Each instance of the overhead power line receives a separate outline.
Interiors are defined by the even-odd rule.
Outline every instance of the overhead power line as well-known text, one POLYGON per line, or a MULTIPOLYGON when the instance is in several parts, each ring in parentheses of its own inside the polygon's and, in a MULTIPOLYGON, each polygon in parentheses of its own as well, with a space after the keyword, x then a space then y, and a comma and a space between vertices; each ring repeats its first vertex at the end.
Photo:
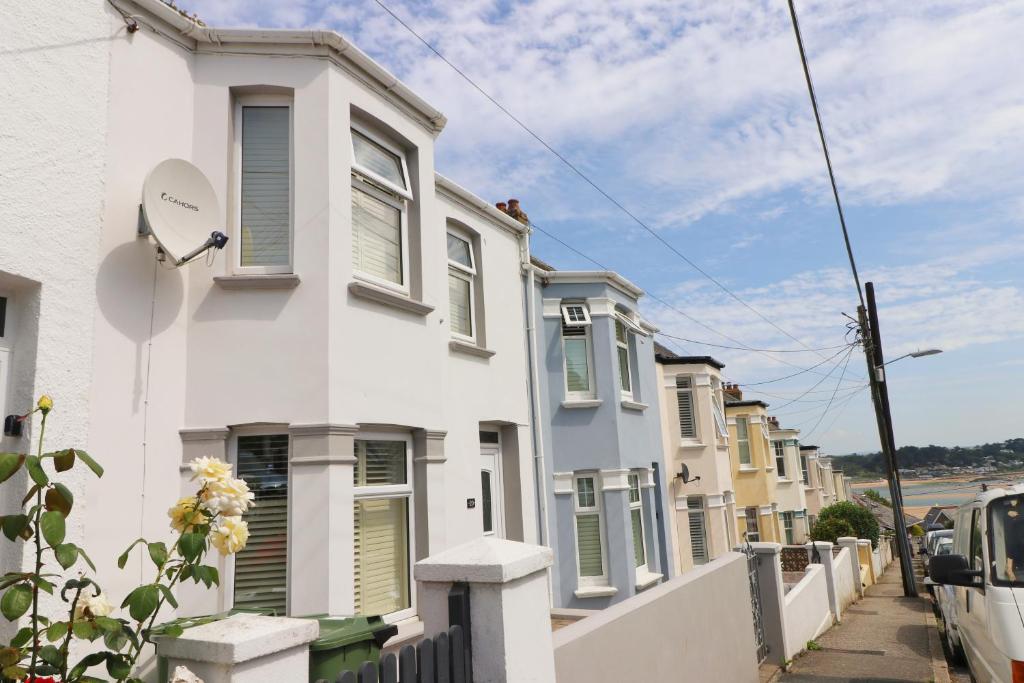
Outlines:
POLYGON ((700 274, 714 284, 729 296, 777 330, 810 351, 809 346, 773 321, 740 297, 720 281, 702 268, 659 234, 557 150, 478 84, 474 80, 400 17, 381 0, 373 1, 427 48, 452 69, 471 86, 574 173, 639 226, 700 274))
POLYGON ((818 420, 808 433, 807 438, 814 434, 818 427, 819 427, 832 406, 845 374, 852 356, 852 347, 851 351, 847 354, 840 377, 836 384, 836 386, 828 402, 818 420))
POLYGON ((679 341, 725 349, 752 351, 767 353, 806 353, 810 351, 829 351, 842 348, 847 348, 850 344, 845 344, 833 346, 807 349, 763 349, 741 346, 733 346, 718 344, 676 336, 661 332, 658 335, 679 341))

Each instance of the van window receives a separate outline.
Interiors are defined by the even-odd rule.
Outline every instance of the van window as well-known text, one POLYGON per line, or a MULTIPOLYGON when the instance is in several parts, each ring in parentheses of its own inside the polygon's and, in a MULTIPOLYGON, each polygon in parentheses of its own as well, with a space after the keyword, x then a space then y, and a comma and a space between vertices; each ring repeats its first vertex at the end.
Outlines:
POLYGON ((980 517, 979 510, 975 509, 972 513, 970 555, 971 569, 978 570, 983 568, 982 545, 982 539, 980 525, 980 517))
POLYGON ((1015 495, 994 500, 989 506, 990 551, 992 576, 993 583, 999 585, 1024 586, 1024 495, 1015 495))

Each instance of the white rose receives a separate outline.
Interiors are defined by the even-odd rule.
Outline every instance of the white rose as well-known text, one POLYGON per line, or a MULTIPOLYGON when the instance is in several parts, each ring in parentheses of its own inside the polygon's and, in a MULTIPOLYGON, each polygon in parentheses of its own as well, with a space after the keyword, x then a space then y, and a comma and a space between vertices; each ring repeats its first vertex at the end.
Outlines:
POLYGON ((96 617, 105 617, 110 615, 113 611, 113 607, 106 598, 104 594, 102 593, 92 596, 83 594, 79 598, 76 604, 74 616, 75 620, 90 619, 96 617))
POLYGON ((244 480, 240 479, 227 479, 222 481, 212 482, 207 485, 203 493, 203 506, 215 515, 219 514, 224 516, 233 517, 241 516, 251 507, 255 505, 253 494, 244 480))
POLYGON ((200 457, 193 460, 188 464, 193 473, 192 480, 199 479, 201 483, 206 484, 223 481, 231 477, 231 465, 213 457, 200 457))

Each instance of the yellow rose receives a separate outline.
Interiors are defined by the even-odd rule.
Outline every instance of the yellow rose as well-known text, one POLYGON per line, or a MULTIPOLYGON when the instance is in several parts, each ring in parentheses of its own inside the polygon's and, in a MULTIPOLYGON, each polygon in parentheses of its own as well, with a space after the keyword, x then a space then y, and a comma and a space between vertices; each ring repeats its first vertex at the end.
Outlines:
POLYGON ((201 524, 205 522, 205 517, 196 507, 198 502, 195 496, 181 498, 172 508, 168 509, 168 514, 171 519, 171 528, 180 533, 186 533, 192 531, 196 525, 201 524))
POLYGON ((231 477, 231 465, 216 458, 208 457, 200 457, 193 460, 188 464, 193 473, 192 480, 199 479, 202 484, 207 484, 213 482, 220 482, 231 477))
POLYGON ((240 479, 226 479, 222 481, 208 483, 202 493, 203 507, 214 515, 220 514, 226 517, 233 516, 239 516, 245 513, 250 507, 255 505, 253 494, 244 480, 240 479))
POLYGON ((221 517, 218 524, 210 530, 210 539, 213 545, 219 550, 222 555, 228 555, 236 553, 245 547, 249 534, 247 523, 239 517, 233 516, 221 517))
POLYGON ((53 407, 53 402, 52 398, 44 394, 39 399, 37 403, 37 407, 44 415, 51 411, 53 407))

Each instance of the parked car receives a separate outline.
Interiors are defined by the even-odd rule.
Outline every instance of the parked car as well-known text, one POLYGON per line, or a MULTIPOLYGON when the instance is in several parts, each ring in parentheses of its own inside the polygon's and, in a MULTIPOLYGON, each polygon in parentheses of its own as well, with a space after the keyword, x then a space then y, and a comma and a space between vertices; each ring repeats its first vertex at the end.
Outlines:
POLYGON ((942 539, 950 539, 953 537, 954 529, 942 529, 927 532, 924 538, 923 553, 930 556, 935 554, 935 548, 938 542, 942 539))
POLYGON ((975 499, 957 509, 951 552, 931 555, 928 574, 937 587, 936 594, 943 612, 950 649, 957 654, 963 654, 974 678, 980 683, 1024 683, 1024 541, 1024 483, 1006 489, 995 489, 980 493, 975 499))
MULTIPOLYGON (((944 625, 944 630, 948 633, 954 624, 955 590, 954 586, 936 584, 929 577, 925 581, 934 597, 936 616, 941 619, 944 625)), ((943 538, 938 543, 934 556, 946 555, 951 554, 953 547, 953 538, 943 538)), ((947 636, 947 646, 952 647, 947 636)), ((958 657, 962 659, 962 654, 958 657)))

